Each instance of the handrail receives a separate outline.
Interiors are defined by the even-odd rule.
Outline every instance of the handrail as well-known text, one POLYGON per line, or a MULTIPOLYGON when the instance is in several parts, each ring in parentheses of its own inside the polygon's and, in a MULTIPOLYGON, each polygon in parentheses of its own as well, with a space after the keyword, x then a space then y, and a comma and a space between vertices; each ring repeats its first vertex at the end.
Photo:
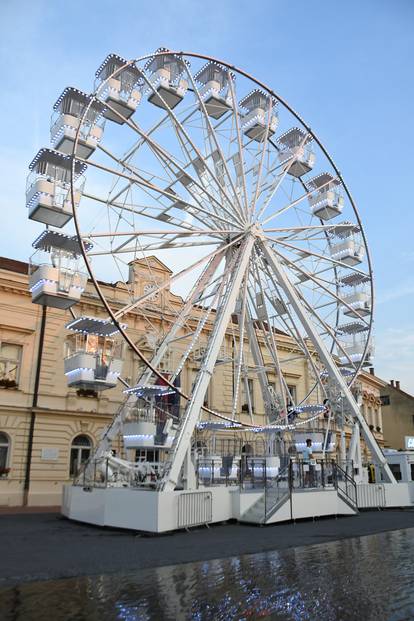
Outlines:
MULTIPOLYGON (((292 474, 291 459, 289 462, 282 470, 280 470, 274 479, 265 478, 264 501, 264 517, 266 521, 268 513, 268 481, 271 481, 272 483, 271 487, 274 488, 276 486, 279 491, 279 483, 283 480, 287 480, 286 492, 287 490, 290 496, 292 492, 292 474)), ((282 496, 278 493, 272 506, 269 507, 269 511, 279 502, 282 496)))
POLYGON ((332 462, 333 469, 334 475, 334 485, 336 490, 344 494, 349 501, 357 508, 357 486, 353 478, 343 469, 336 462, 332 462), (339 481, 341 477, 345 483, 345 490, 339 486, 339 481), (353 495, 350 494, 349 490, 353 490, 353 495))

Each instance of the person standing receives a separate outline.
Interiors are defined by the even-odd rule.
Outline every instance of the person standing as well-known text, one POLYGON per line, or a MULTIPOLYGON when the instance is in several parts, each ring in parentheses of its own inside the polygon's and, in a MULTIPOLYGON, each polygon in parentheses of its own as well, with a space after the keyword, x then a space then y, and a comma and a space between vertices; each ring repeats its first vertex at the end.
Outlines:
POLYGON ((313 458, 312 440, 309 437, 306 441, 306 445, 302 451, 302 459, 305 473, 304 482, 304 487, 309 487, 313 485, 314 481, 314 465, 312 464, 313 458))

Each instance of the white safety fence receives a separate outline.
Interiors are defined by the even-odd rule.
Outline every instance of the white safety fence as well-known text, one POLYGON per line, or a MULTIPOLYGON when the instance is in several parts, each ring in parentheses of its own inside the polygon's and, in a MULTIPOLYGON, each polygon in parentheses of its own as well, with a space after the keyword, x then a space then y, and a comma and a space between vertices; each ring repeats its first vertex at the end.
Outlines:
POLYGON ((191 492, 181 494, 178 499, 178 528, 183 528, 210 523, 212 520, 212 492, 191 492))
POLYGON ((367 508, 386 508, 386 502, 385 489, 383 484, 359 484, 356 486, 357 492, 357 500, 358 508, 362 509, 367 508))

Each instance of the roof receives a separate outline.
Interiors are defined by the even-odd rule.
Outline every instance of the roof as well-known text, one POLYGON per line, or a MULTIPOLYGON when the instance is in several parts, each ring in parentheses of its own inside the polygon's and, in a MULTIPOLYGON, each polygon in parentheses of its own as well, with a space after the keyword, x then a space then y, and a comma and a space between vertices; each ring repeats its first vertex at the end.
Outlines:
MULTIPOLYGON (((119 330, 112 321, 92 317, 82 316, 84 317, 79 317, 67 323, 65 327, 70 330, 81 333, 109 337, 115 335, 119 330)), ((120 324, 118 325, 124 329, 126 329, 126 324, 120 324)))
POLYGON ((394 385, 393 387, 390 383, 384 381, 383 383, 383 387, 381 391, 381 395, 383 393, 385 394, 386 392, 390 393, 392 391, 396 392, 409 399, 414 401, 414 396, 409 393, 408 393, 400 388, 398 388, 394 385))
POLYGON ((255 89, 248 93, 241 101, 240 99, 239 105, 249 111, 260 105, 268 105, 268 102, 271 102, 276 107, 277 103, 274 97, 268 93, 260 89, 255 89))
POLYGON ((28 263, 8 258, 4 257, 0 257, 0 269, 3 269, 17 273, 28 275, 28 268, 29 267, 28 263))
POLYGON ((138 265, 147 269, 151 267, 155 269, 158 268, 171 274, 174 272, 154 255, 152 255, 141 259, 136 259, 128 263, 129 266, 134 265, 138 265))
POLYGON ((282 144, 290 147, 295 146, 299 146, 300 142, 304 140, 304 144, 307 144, 313 140, 313 136, 308 133, 302 129, 297 127, 292 127, 279 137, 277 141, 282 144))
POLYGON ((104 60, 96 71, 95 76, 98 78, 100 78, 105 69, 108 65, 112 65, 114 68, 112 72, 113 73, 123 67, 126 72, 133 76, 138 80, 141 76, 141 72, 132 61, 128 61, 128 60, 114 53, 110 53, 104 60))
POLYGON ((338 177, 334 177, 331 173, 327 172, 323 172, 312 178, 307 181, 307 185, 313 189, 318 189, 325 186, 330 185, 328 184, 335 185, 340 185, 341 181, 338 177))
POLYGON ((53 107, 54 111, 59 110, 62 103, 65 99, 77 101, 86 106, 91 103, 91 107, 96 111, 101 113, 104 111, 105 107, 102 102, 98 101, 92 94, 88 94, 74 87, 66 87, 61 94, 55 103, 53 107))
MULTIPOLYGON (((50 252, 53 248, 60 249, 76 257, 81 255, 81 248, 77 235, 69 236, 57 231, 45 229, 32 244, 33 248, 50 252)), ((84 241, 84 244, 86 251, 90 250, 93 246, 92 242, 84 241)))
MULTIPOLYGON (((35 156, 29 165, 29 169, 31 170, 35 169, 36 165, 41 161, 57 166, 66 170, 71 170, 73 157, 50 148, 41 148, 35 156)), ((76 177, 85 172, 87 165, 75 159, 75 175, 76 177)))

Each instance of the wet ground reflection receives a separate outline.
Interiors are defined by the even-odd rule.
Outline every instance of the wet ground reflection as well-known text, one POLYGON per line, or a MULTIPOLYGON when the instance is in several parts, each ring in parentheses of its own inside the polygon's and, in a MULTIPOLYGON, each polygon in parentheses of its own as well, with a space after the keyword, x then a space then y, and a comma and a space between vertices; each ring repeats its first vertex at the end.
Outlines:
POLYGON ((174 620, 218 621, 268 619, 284 620, 351 621, 402 621, 414 619, 414 528, 276 552, 269 552, 204 562, 177 565, 131 573, 93 576, 71 579, 24 584, 18 587, 0 590, 0 616, 2 620, 29 621, 41 619, 47 621, 97 621, 174 620))

